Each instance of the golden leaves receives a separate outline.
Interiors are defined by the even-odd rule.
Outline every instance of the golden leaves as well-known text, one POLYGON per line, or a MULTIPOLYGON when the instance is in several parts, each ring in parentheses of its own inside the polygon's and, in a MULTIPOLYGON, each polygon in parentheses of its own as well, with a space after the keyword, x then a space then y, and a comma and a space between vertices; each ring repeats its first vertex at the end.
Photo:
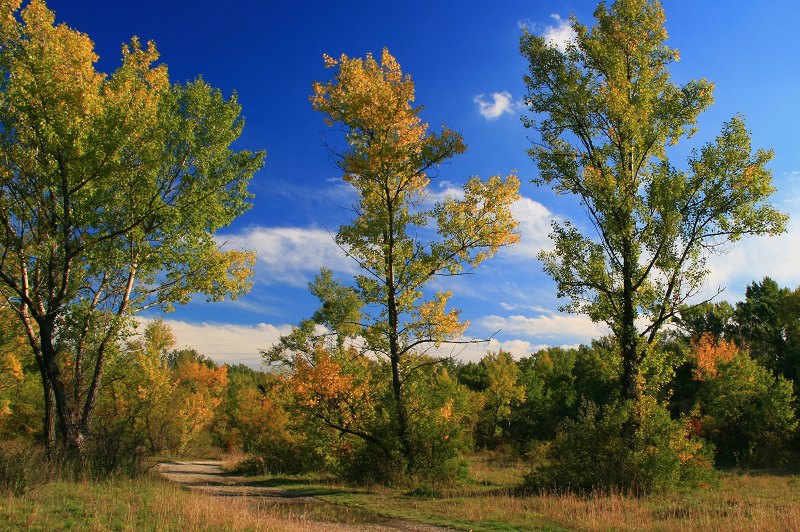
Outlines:
POLYGON ((431 341, 438 347, 444 341, 461 335, 469 325, 469 321, 460 322, 460 310, 451 309, 448 313, 445 308, 449 299, 452 295, 451 291, 436 293, 434 299, 420 304, 416 313, 416 322, 407 326, 416 330, 418 335, 431 341))
MULTIPOLYGON (((23 376, 22 367, 19 359, 14 353, 10 352, 0 352, 0 393, 4 392, 12 388, 23 380, 23 376)), ((0 421, 12 412, 9 407, 10 402, 8 398, 0 396, 0 421)))
MULTIPOLYGON (((447 239, 447 252, 452 253, 460 260, 476 267, 484 260, 494 255, 499 248, 517 243, 520 235, 515 231, 518 225, 511 211, 511 205, 519 199, 519 180, 513 173, 504 180, 499 176, 493 176, 485 181, 475 177, 471 178, 464 189, 465 195, 463 199, 449 199, 437 206, 435 210, 440 233, 447 239)), ((460 265, 454 262, 451 271, 455 273, 460 270, 460 265)))

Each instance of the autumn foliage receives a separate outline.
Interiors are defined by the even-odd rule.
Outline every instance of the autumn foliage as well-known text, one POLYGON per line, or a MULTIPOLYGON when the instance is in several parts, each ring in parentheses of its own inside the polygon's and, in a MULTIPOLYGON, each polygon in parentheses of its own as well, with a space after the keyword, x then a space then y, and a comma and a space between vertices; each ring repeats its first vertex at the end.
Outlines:
POLYGON ((736 346, 734 342, 722 339, 715 338, 713 334, 706 332, 698 339, 691 341, 692 354, 694 358, 696 367, 693 372, 694 379, 702 381, 716 376, 719 364, 731 362, 736 355, 740 352, 740 348, 736 346))

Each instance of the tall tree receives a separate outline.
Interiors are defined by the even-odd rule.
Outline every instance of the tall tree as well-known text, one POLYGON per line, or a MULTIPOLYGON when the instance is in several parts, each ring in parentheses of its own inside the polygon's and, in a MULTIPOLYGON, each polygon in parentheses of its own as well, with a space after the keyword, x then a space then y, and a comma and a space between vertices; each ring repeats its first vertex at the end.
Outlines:
POLYGON ((420 117, 421 107, 414 107, 414 83, 385 48, 379 64, 370 54, 364 59, 341 56, 338 60, 325 56, 325 67, 337 69, 333 81, 314 83, 311 100, 315 109, 325 114, 330 125, 337 124, 345 131, 349 148, 338 154, 338 165, 359 196, 355 221, 339 228, 336 241, 359 265, 363 273, 356 278, 358 293, 365 307, 360 331, 369 349, 388 358, 391 367, 394 408, 403 454, 413 470, 413 453, 409 439, 409 417, 404 381, 415 369, 413 353, 427 344, 437 344, 457 338, 465 329, 457 310, 445 310, 451 292, 438 292, 429 299, 423 299, 423 289, 435 276, 460 274, 466 266, 475 267, 499 249, 518 240, 509 206, 518 196, 518 179, 513 175, 504 180, 497 176, 484 181, 472 177, 465 186, 463 199, 449 198, 431 207, 428 201, 429 174, 441 163, 465 150, 461 136, 446 128, 439 134, 430 132, 420 117))
POLYGON ((725 123, 718 138, 690 156, 686 170, 670 164, 668 147, 693 134, 697 116, 712 103, 712 84, 702 79, 681 86, 671 83, 668 65, 678 59, 678 52, 667 46, 663 9, 657 0, 618 0, 610 8, 601 2, 594 14, 598 25, 590 29, 572 19, 575 40, 562 51, 544 38, 525 33, 521 40, 521 52, 529 61, 526 103, 534 114, 524 122, 539 133, 539 140, 530 151, 540 170, 536 184, 552 186, 557 193, 577 195, 593 229, 587 234, 568 222, 554 224, 555 249, 540 254, 547 272, 557 281, 559 297, 568 297, 567 311, 587 313, 593 320, 607 322, 617 338, 622 355, 624 397, 635 398, 641 394, 639 363, 661 328, 687 299, 700 291, 707 276, 705 261, 709 253, 721 251, 745 234, 775 234, 784 230, 786 218, 766 201, 774 190, 767 165, 773 154, 765 150, 751 151, 750 136, 740 116, 725 123))
POLYGON ((187 302, 193 293, 203 293, 213 300, 247 291, 253 256, 241 251, 222 251, 213 234, 248 208, 247 181, 262 164, 263 154, 231 150, 231 144, 239 137, 243 124, 235 97, 228 100, 202 80, 171 86, 165 65, 157 65, 158 53, 152 43, 143 48, 136 38, 123 48, 122 65, 109 76, 96 71, 92 40, 62 24, 54 26, 54 15, 41 0, 33 0, 21 11, 19 0, 3 1, 0 27, 0 282, 6 287, 33 347, 45 387, 46 427, 51 427, 56 412, 61 441, 67 448, 80 454, 101 383, 107 354, 128 319, 136 311, 155 306, 169 310, 173 304, 187 302))

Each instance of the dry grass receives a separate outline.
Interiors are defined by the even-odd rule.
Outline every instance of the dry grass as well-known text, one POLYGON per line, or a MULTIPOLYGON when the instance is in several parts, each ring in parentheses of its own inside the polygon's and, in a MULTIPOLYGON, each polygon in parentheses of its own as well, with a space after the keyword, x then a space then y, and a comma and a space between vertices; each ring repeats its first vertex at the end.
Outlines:
POLYGON ((153 479, 118 480, 96 484, 56 482, 42 487, 22 497, 7 495, 0 499, 0 527, 4 530, 61 530, 65 529, 88 530, 266 530, 289 531, 343 530, 335 525, 308 521, 301 516, 291 518, 278 508, 259 505, 248 499, 222 499, 185 491, 164 481, 153 479))
POLYGON ((482 454, 471 460, 473 476, 479 482, 466 486, 439 489, 424 496, 414 493, 386 488, 352 491, 344 495, 329 497, 347 504, 354 504, 390 516, 443 525, 466 530, 521 530, 544 529, 617 530, 770 530, 800 530, 800 474, 723 473, 719 486, 710 486, 687 492, 637 498, 618 494, 606 495, 598 494, 582 497, 569 494, 549 494, 527 495, 517 493, 513 488, 525 472, 524 464, 512 462, 502 462, 482 454))
MULTIPOLYGON (((696 530, 800 530, 800 475, 780 472, 764 473, 723 473, 719 485, 681 493, 637 498, 619 494, 582 497, 566 494, 523 495, 514 491, 526 469, 524 464, 479 454, 470 460, 474 483, 424 490, 397 489, 384 487, 352 487, 307 479, 273 478, 270 485, 308 492, 319 498, 386 517, 441 525, 463 530, 665 530, 691 531, 696 530)), ((302 505, 290 510, 254 499, 228 497, 220 498, 188 492, 153 477, 134 480, 118 480, 95 484, 57 482, 40 487, 23 497, 0 496, 0 529, 58 530, 67 528, 86 530, 351 530, 355 525, 336 525, 308 520, 302 505)))

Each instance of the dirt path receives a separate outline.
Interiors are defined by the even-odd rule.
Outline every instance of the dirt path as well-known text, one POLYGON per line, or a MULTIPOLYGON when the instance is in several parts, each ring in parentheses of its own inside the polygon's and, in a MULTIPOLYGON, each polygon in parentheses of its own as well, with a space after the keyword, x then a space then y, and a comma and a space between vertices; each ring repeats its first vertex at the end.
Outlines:
POLYGON ((448 529, 399 520, 389 519, 361 510, 350 508, 329 503, 305 492, 297 492, 252 481, 246 477, 229 474, 222 470, 220 461, 191 461, 189 462, 167 462, 159 464, 156 468, 159 474, 168 480, 185 486, 194 491, 204 493, 214 497, 243 497, 261 507, 268 506, 272 509, 279 509, 286 517, 307 519, 317 530, 397 530, 415 532, 431 532, 444 531, 448 529))

